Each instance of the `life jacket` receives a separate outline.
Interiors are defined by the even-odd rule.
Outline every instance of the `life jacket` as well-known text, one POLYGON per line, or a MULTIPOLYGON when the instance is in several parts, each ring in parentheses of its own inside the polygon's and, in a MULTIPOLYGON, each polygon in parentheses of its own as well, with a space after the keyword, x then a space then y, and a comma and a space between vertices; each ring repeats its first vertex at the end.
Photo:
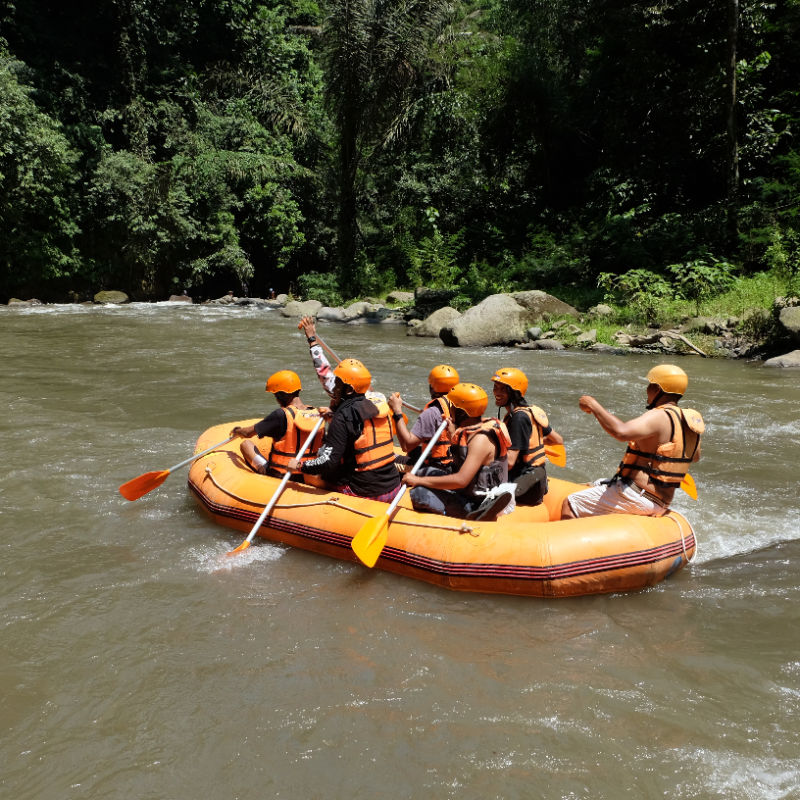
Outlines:
POLYGON ((389 463, 393 463, 395 459, 391 421, 391 412, 386 402, 376 403, 378 415, 363 421, 363 431, 354 443, 355 471, 360 472, 373 470, 389 463))
POLYGON ((672 426, 671 440, 657 447, 656 452, 647 452, 636 449, 636 441, 629 442, 616 476, 629 479, 637 470, 645 472, 654 486, 674 490, 680 485, 683 478, 688 472, 700 442, 701 435, 706 427, 700 414, 692 409, 681 409, 673 405, 662 407, 670 418, 672 426))
POLYGON ((453 460, 452 472, 457 472, 466 460, 469 444, 476 435, 485 434, 497 445, 497 454, 494 460, 488 464, 481 466, 472 480, 461 492, 466 495, 478 496, 508 480, 507 454, 511 441, 506 425, 496 418, 483 418, 477 424, 456 429, 450 448, 453 460))
MULTIPOLYGON (((320 416, 319 411, 314 408, 301 409, 291 406, 284 406, 283 410, 286 416, 287 430, 282 438, 273 442, 269 455, 267 468, 282 474, 286 473, 289 460, 295 458, 320 416)), ((303 455, 301 462, 314 458, 321 444, 323 436, 322 426, 320 426, 313 440, 303 455)))
MULTIPOLYGON (((432 448, 425 464, 444 467, 451 465, 453 460, 450 451, 451 440, 446 426, 442 432, 437 442, 432 448)), ((441 411, 443 419, 450 419, 450 407, 448 401, 443 397, 432 398, 423 408, 423 411, 437 404, 441 411)))
POLYGON ((528 416, 531 422, 531 434, 527 448, 519 450, 518 461, 521 468, 519 472, 528 471, 538 466, 543 466, 546 460, 543 436, 543 429, 549 427, 549 421, 545 412, 537 406, 521 406, 514 409, 506 415, 504 422, 508 424, 513 414, 522 413, 528 416))

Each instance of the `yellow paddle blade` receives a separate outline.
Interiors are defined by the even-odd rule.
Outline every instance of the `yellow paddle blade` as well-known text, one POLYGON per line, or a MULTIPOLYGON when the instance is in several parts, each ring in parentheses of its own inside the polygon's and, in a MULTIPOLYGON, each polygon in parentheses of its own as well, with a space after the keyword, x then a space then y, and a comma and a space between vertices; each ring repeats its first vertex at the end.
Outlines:
POLYGON ((351 541, 351 547, 359 559, 368 567, 373 567, 378 559, 387 541, 389 519, 387 513, 366 521, 351 541))
POLYGON ((566 453, 564 445, 545 445, 545 453, 549 461, 555 465, 563 468, 566 464, 566 453))
POLYGON ((122 496, 129 501, 133 501, 137 499, 161 485, 170 473, 170 469, 145 473, 125 483, 119 487, 119 491, 122 496))
POLYGON ((697 500, 698 495, 697 492, 697 488, 694 480, 691 475, 687 473, 683 478, 679 488, 685 491, 692 499, 697 500))
POLYGON ((249 548, 252 542, 246 539, 237 547, 231 551, 227 552, 226 556, 232 556, 249 548))

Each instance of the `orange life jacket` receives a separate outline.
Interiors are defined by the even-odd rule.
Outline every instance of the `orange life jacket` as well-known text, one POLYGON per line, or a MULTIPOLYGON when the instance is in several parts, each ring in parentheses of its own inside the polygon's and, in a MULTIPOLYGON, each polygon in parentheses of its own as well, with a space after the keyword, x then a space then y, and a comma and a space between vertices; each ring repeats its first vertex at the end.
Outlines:
POLYGON ((354 443, 355 470, 361 472, 375 469, 389 463, 394 462, 395 457, 389 407, 384 403, 378 403, 379 414, 372 418, 364 420, 362 433, 354 443))
MULTIPOLYGON (((453 460, 450 451, 451 440, 446 426, 430 452, 426 463, 438 466, 449 466, 453 460)), ((443 419, 450 419, 450 407, 448 401, 443 397, 432 398, 423 408, 423 411, 434 405, 438 405, 441 411, 443 419)))
POLYGON ((545 412, 537 406, 521 406, 514 409, 506 415, 504 422, 508 424, 513 414, 522 413, 528 416, 531 422, 531 434, 527 448, 519 450, 518 462, 522 468, 521 471, 544 465, 546 460, 543 436, 543 429, 549 426, 549 421, 545 412))
POLYGON ((700 414, 692 409, 681 409, 674 405, 662 406, 670 418, 672 425, 671 440, 657 447, 656 452, 647 452, 636 449, 636 441, 629 443, 618 469, 617 475, 623 479, 630 477, 637 471, 645 472, 654 486, 670 489, 677 488, 688 471, 700 443, 701 434, 705 431, 705 424, 700 414))
MULTIPOLYGON (((292 406, 284 406, 283 410, 286 416, 287 428, 286 432, 282 438, 273 442, 269 455, 268 468, 276 471, 282 474, 286 473, 289 460, 295 457, 310 433, 320 416, 319 411, 314 408, 299 409, 292 406)), ((315 457, 322 441, 323 435, 322 425, 302 457, 303 462, 315 457)))
POLYGON ((477 435, 482 434, 487 435, 497 446, 497 456, 492 462, 480 468, 468 486, 461 490, 464 495, 476 495, 506 482, 508 477, 507 454, 511 441, 508 431, 504 423, 495 418, 482 418, 480 422, 474 425, 463 427, 456 430, 451 445, 451 452, 453 460, 453 471, 457 472, 466 459, 470 441, 477 435))

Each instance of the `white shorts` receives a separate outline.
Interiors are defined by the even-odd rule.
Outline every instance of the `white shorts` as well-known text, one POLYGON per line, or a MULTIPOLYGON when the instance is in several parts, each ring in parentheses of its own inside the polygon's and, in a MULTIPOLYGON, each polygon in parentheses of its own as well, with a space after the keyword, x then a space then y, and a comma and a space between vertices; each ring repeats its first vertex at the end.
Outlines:
POLYGON ((586 489, 570 495, 567 499, 574 515, 578 517, 616 513, 624 513, 648 516, 661 516, 667 512, 668 508, 662 504, 654 501, 642 494, 640 489, 617 480, 607 483, 598 482, 586 489))

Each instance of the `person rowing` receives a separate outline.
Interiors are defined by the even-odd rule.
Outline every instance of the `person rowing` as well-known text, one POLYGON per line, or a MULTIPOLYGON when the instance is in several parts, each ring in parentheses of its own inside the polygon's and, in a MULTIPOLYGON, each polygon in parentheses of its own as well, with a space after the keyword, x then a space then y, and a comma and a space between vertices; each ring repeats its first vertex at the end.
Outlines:
POLYGON ((624 513, 658 517, 667 514, 675 492, 687 475, 690 464, 700 459, 700 443, 705 427, 701 414, 692 409, 681 409, 677 405, 688 387, 688 376, 681 368, 670 364, 660 364, 647 373, 647 412, 625 423, 607 410, 593 396, 581 396, 579 406, 584 412, 593 414, 603 429, 617 440, 629 442, 616 474, 612 478, 599 480, 588 488, 568 496, 562 505, 562 519, 602 514, 624 513))
MULTIPOLYGON (((237 426, 230 433, 231 437, 240 437, 244 439, 240 445, 240 451, 247 462, 257 473, 281 478, 287 472, 289 460, 294 458, 320 416, 319 410, 304 404, 299 397, 302 386, 299 376, 291 370, 281 370, 268 377, 265 391, 273 394, 279 407, 259 422, 249 426, 237 426), (271 437, 273 441, 268 455, 263 455, 252 440, 255 435, 259 438, 271 437)), ((316 455, 322 439, 321 429, 303 455, 304 461, 316 455)))
POLYGON ((499 419, 483 417, 488 404, 488 395, 482 388, 474 384, 461 382, 450 389, 446 397, 453 410, 450 451, 454 460, 449 472, 435 467, 424 468, 423 474, 405 474, 402 481, 412 488, 410 494, 413 506, 417 510, 475 520, 493 520, 514 501, 513 492, 504 489, 507 479, 507 451, 511 442, 506 427, 499 419))
MULTIPOLYGON (((450 389, 460 382, 458 373, 452 366, 441 364, 432 368, 428 377, 430 400, 423 408, 412 428, 408 429, 405 417, 402 412, 403 400, 399 392, 392 393, 387 400, 395 423, 397 438, 401 448, 408 456, 404 460, 409 463, 416 463, 423 449, 438 430, 443 419, 451 419, 451 408, 446 396, 450 389)), ((424 466, 430 466, 448 470, 453 461, 450 452, 450 435, 446 427, 426 459, 424 466)))
POLYGON ((288 468, 310 475, 319 475, 343 494, 390 502, 401 488, 400 475, 394 463, 395 456, 389 409, 385 402, 377 404, 365 396, 371 384, 371 375, 363 363, 355 359, 345 358, 333 371, 333 392, 329 411, 330 419, 324 441, 316 457, 300 462, 296 459, 289 460, 288 468))

